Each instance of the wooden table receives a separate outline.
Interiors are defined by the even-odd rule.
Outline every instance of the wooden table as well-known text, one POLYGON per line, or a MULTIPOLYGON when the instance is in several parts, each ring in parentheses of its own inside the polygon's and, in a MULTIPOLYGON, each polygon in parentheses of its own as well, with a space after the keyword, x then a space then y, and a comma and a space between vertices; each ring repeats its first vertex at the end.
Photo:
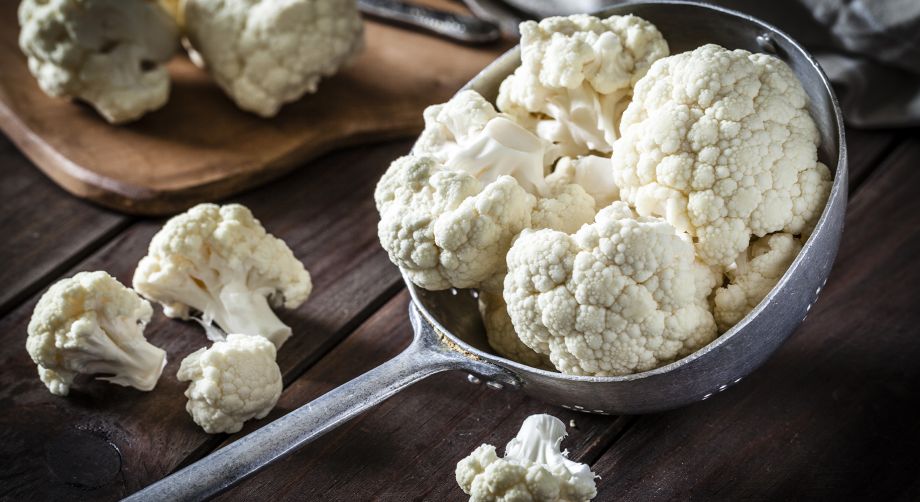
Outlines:
MULTIPOLYGON (((766 365, 738 384, 706 401, 667 413, 637 417, 601 417, 550 407, 520 393, 471 384, 461 372, 440 374, 412 387, 223 495, 225 499, 463 500, 454 480, 455 463, 483 442, 504 446, 527 415, 545 411, 575 424, 564 444, 575 459, 589 463, 600 477, 598 500, 856 498, 876 500, 920 498, 920 427, 914 413, 920 403, 920 266, 920 142, 915 131, 849 132, 851 200, 842 247, 826 291, 805 323, 766 365)), ((168 350, 170 360, 155 391, 147 393, 82 379, 68 398, 53 397, 42 385, 25 350, 26 326, 39 294, 52 282, 81 270, 105 269, 126 284, 161 221, 139 220, 108 212, 70 197, 46 179, 4 139, 0 138, 0 209, 4 239, 0 259, 0 500, 118 499, 207 454, 233 438, 202 433, 185 412, 184 386, 174 378, 181 359, 207 342, 198 326, 166 319, 158 310, 146 333, 151 342, 168 350)), ((268 422, 390 358, 408 344, 407 297, 396 270, 377 243, 372 187, 389 162, 409 149, 408 141, 351 149, 323 157, 279 181, 233 199, 249 206, 269 230, 285 240, 313 273, 315 292, 302 309, 280 314, 296 333, 278 354, 286 387, 275 411, 267 419, 251 423, 244 433, 268 422)))

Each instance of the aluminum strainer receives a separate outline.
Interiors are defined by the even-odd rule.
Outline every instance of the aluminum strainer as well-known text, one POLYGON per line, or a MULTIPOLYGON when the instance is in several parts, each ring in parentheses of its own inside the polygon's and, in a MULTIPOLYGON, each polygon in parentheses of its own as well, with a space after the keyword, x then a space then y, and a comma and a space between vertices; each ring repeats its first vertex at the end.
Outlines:
MULTIPOLYGON (((637 414, 667 410, 703 400, 733 384, 763 363, 806 317, 826 281, 837 252, 843 226, 847 196, 847 159, 842 115, 830 84, 813 57, 784 33, 752 17, 715 6, 689 2, 663 1, 633 3, 608 9, 597 15, 635 14, 655 24, 667 39, 672 53, 680 53, 708 43, 776 55, 790 65, 802 83, 810 99, 809 108, 821 135, 820 159, 834 170, 834 181, 828 203, 814 231, 795 260, 771 293, 737 325, 697 352, 675 362, 647 372, 618 377, 589 377, 568 375, 532 368, 495 355, 488 346, 473 294, 468 291, 425 291, 405 281, 412 298, 409 314, 415 334, 412 344, 397 357, 135 494, 127 500, 199 500, 213 496, 318 437, 411 384, 433 374, 449 370, 467 371, 494 387, 521 390, 547 403, 579 411, 607 414, 637 414)), ((514 48, 489 65, 466 86, 494 99, 499 83, 519 65, 519 48, 514 48)))

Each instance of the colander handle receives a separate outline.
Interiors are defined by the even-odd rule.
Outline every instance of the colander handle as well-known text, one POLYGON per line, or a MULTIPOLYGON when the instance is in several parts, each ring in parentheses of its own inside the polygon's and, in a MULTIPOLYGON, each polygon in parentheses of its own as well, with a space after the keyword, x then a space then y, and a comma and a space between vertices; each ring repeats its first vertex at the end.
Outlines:
POLYGON ((409 314, 415 334, 410 346, 394 358, 209 455, 126 498, 129 501, 185 501, 204 500, 218 494, 276 461, 283 458, 362 412, 379 403, 408 386, 433 374, 452 369, 460 369, 491 377, 503 371, 496 366, 466 357, 443 344, 435 331, 418 313, 414 305, 410 303, 409 314))

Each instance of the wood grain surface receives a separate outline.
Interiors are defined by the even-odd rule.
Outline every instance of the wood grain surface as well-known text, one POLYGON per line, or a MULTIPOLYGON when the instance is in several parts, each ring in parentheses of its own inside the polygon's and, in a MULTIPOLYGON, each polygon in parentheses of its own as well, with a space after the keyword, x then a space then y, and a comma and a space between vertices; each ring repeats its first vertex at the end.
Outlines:
MULTIPOLYGON (((3 487, 0 497, 58 500, 76 498, 113 499, 126 495, 168 474, 185 460, 203 454, 218 445, 223 437, 207 435, 191 421, 185 409, 184 387, 174 378, 182 357, 208 343, 199 326, 165 318, 158 310, 145 333, 150 342, 167 350, 170 359, 155 390, 146 393, 84 378, 79 379, 68 398, 52 397, 37 378, 35 366, 24 349, 25 331, 37 295, 0 320, 0 335, 4 342, 0 354, 0 410, 0 479, 3 487), (72 455, 72 451, 90 452, 101 461, 88 463, 84 457, 72 455)), ((290 177, 240 198, 272 233, 286 241, 311 272, 314 283, 314 293, 303 308, 279 315, 296 333, 277 354, 286 381, 292 380, 362 322, 399 289, 399 274, 376 243, 376 213, 371 195, 377 180, 392 159, 408 150, 411 144, 403 142, 362 149, 326 157, 290 177)), ((106 270, 127 285, 160 220, 135 223, 64 276, 80 270, 106 270)))
POLYGON ((269 120, 239 110, 204 73, 183 57, 178 57, 168 66, 173 80, 168 105, 127 126, 110 126, 88 106, 45 96, 29 73, 17 43, 16 1, 0 2, 0 123, 0 127, 48 176, 73 194, 127 213, 160 214, 175 212, 201 201, 217 199, 259 185, 336 147, 416 135, 422 127, 421 113, 425 106, 445 100, 508 46, 500 44, 486 47, 463 46, 420 33, 370 21, 366 23, 366 49, 352 64, 337 75, 322 82, 319 91, 283 108, 279 115, 269 120))

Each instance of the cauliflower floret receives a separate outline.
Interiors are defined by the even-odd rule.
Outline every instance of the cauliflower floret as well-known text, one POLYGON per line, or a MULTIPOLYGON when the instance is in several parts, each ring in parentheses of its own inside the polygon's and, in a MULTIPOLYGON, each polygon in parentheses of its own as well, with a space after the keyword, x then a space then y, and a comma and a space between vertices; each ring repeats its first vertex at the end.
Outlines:
MULTIPOLYGON (((546 179, 547 183, 552 184, 560 183, 565 184, 576 184, 584 188, 589 195, 595 200, 595 207, 599 209, 608 206, 614 201, 619 200, 619 190, 614 180, 612 167, 609 158, 592 155, 578 157, 563 157, 557 162, 553 171, 546 179)), ((564 231, 565 229, 555 228, 564 231)))
POLYGON ((28 327, 27 351, 38 366, 39 377, 53 395, 67 396, 76 374, 111 375, 96 377, 123 386, 130 386, 146 391, 153 390, 166 362, 166 352, 146 341, 142 331, 152 316, 151 305, 105 272, 82 272, 54 284, 38 301, 28 327))
POLYGON ((634 83, 642 77, 654 61, 669 54, 668 45, 655 26, 636 16, 612 16, 603 20, 586 14, 566 17, 550 17, 539 22, 529 21, 521 24, 521 66, 501 84, 497 102, 500 110, 513 116, 521 123, 535 131, 539 136, 559 145, 562 154, 568 156, 583 155, 593 152, 609 153, 618 134, 620 116, 628 103, 634 83))
POLYGON ((710 45, 657 61, 642 80, 636 84, 633 100, 621 119, 621 137, 615 145, 612 161, 615 180, 622 198, 636 208, 639 214, 661 216, 680 230, 695 236, 698 255, 709 265, 728 267, 749 244, 751 234, 759 237, 778 230, 796 234, 809 233, 824 206, 832 184, 829 169, 817 160, 818 131, 806 108, 807 96, 790 67, 775 57, 710 45))
POLYGON ((496 293, 480 291, 478 302, 489 344, 498 355, 532 367, 553 369, 549 359, 545 354, 540 354, 524 344, 517 336, 507 311, 507 307, 500 290, 496 293))
POLYGON ((720 331, 726 331, 737 323, 765 297, 780 279, 802 248, 802 244, 793 236, 787 233, 778 233, 768 235, 757 240, 743 253, 739 256, 734 265, 726 271, 730 280, 729 284, 716 290, 714 297, 714 316, 720 331))
POLYGON ((505 114, 498 113, 491 104, 475 91, 467 90, 458 93, 446 103, 430 106, 424 111, 425 127, 413 149, 414 155, 431 155, 447 168, 466 172, 485 183, 491 182, 503 175, 513 176, 522 187, 532 194, 538 195, 547 192, 544 176, 553 155, 547 151, 552 145, 529 132, 505 114))
POLYGON ((282 376, 276 361, 276 346, 260 337, 229 333, 225 341, 216 342, 209 348, 202 348, 182 360, 177 376, 178 380, 191 382, 185 393, 188 400, 186 408, 194 421, 208 433, 234 433, 239 431, 246 420, 263 418, 274 408, 282 390, 282 376))
MULTIPOLYGON (((133 278, 134 288, 145 297, 163 305, 165 315, 188 320, 192 310, 200 313, 202 323, 207 327, 213 322, 226 332, 261 335, 279 347, 291 336, 291 329, 277 318, 270 306, 295 309, 307 299, 312 289, 311 276, 283 241, 267 233, 248 208, 238 204, 219 206, 212 204, 199 204, 186 212, 170 219, 151 241, 147 255, 139 263, 133 278)), ((223 335, 215 329, 207 329, 208 337, 216 342, 223 335)))
POLYGON ((110 123, 122 123, 137 119, 148 112, 162 107, 169 97, 169 76, 163 64, 171 58, 179 46, 179 32, 176 23, 157 3, 140 0, 22 0, 18 13, 20 27, 19 45, 28 59, 29 68, 42 90, 50 96, 76 98, 89 103, 110 123))
POLYGON ((546 149, 550 145, 496 111, 491 104, 474 91, 463 91, 446 103, 430 107, 425 111, 426 127, 411 154, 393 162, 378 184, 374 197, 381 217, 378 229, 380 241, 394 263, 401 267, 415 284, 427 289, 498 287, 504 270, 504 257, 513 237, 523 229, 531 226, 575 229, 594 218, 594 200, 581 186, 561 181, 549 183, 544 179, 546 149))
POLYGON ((276 115, 283 104, 297 100, 306 93, 314 93, 321 78, 331 76, 363 48, 363 26, 354 1, 328 0, 185 0, 183 16, 187 38, 195 52, 203 58, 206 68, 218 84, 240 108, 268 118, 276 115))
POLYGON ((530 224, 535 198, 524 190, 512 176, 502 176, 485 186, 475 178, 464 172, 444 169, 433 157, 409 155, 395 160, 376 187, 375 200, 381 219, 378 226, 378 235, 382 246, 389 254, 390 259, 403 270, 412 282, 426 289, 476 288, 504 271, 504 256, 514 236, 530 224))
POLYGON ((591 500, 597 494, 594 474, 588 465, 569 460, 566 451, 561 451, 560 443, 566 434, 565 426, 558 418, 540 413, 526 418, 517 436, 507 444, 505 457, 499 458, 493 445, 483 444, 456 465, 455 477, 461 489, 469 496, 471 502, 529 501, 534 502, 579 502, 591 500))
POLYGON ((716 284, 715 273, 695 259, 691 241, 663 220, 636 216, 626 203, 617 201, 598 213, 593 224, 583 226, 574 236, 552 230, 524 230, 507 254, 508 271, 504 284, 504 298, 516 332, 524 343, 539 353, 548 355, 556 369, 569 374, 605 376, 627 374, 652 369, 688 354, 712 340, 716 334, 716 327, 706 299, 716 284))

